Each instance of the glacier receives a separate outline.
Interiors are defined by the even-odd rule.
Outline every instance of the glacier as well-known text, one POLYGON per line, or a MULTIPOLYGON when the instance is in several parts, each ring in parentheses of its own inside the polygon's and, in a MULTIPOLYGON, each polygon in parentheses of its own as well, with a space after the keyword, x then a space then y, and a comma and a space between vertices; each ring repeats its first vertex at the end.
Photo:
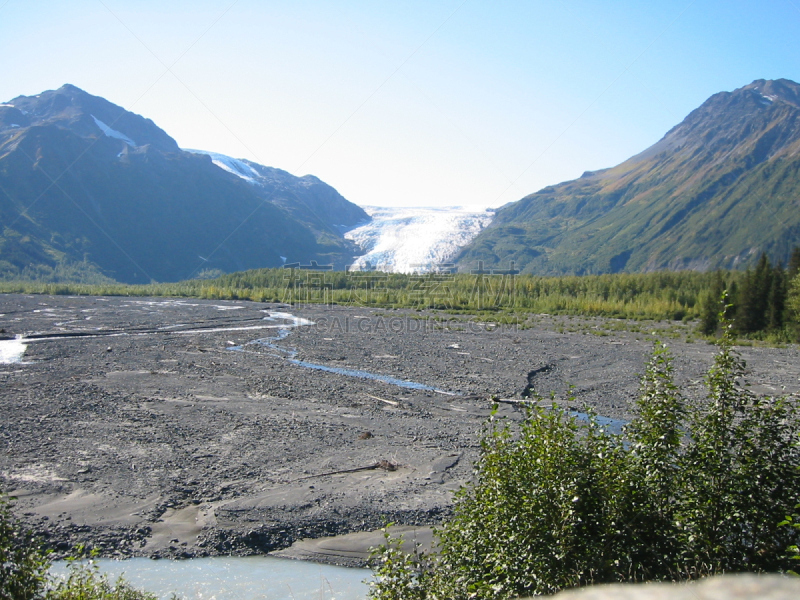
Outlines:
MULTIPOLYGON (((410 273, 425 273, 439 270, 456 256, 459 250, 473 239, 494 218, 494 209, 478 206, 414 207, 395 207, 361 206, 370 217, 370 221, 345 232, 344 237, 354 242, 365 254, 359 257, 347 268, 352 271, 378 270, 385 272, 410 273)), ((219 153, 196 149, 182 148, 186 152, 209 155, 216 166, 256 186, 261 186, 275 178, 274 174, 284 172, 219 153)), ((343 230, 347 226, 335 226, 343 230)))
POLYGON ((119 139, 123 141, 130 146, 135 148, 136 144, 133 140, 124 134, 118 131, 113 129, 107 125, 102 121, 98 119, 93 115, 90 115, 95 122, 99 129, 103 132, 105 136, 112 138, 119 139))
POLYGON ((261 176, 257 171, 241 159, 237 159, 223 154, 202 150, 185 148, 181 150, 195 154, 204 154, 211 157, 212 163, 224 170, 237 176, 252 184, 258 184, 261 176))
POLYGON ((424 273, 437 271, 454 259, 459 250, 468 243, 489 224, 494 216, 494 209, 472 206, 428 207, 393 207, 361 206, 373 220, 344 233, 344 237, 353 241, 365 252, 348 269, 352 271, 378 270, 385 272, 408 273, 424 273))

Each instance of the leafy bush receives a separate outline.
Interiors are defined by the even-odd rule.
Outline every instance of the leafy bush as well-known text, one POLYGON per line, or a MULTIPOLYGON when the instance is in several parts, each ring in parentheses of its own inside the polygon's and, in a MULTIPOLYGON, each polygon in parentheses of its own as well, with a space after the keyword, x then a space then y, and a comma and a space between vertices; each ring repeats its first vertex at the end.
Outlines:
POLYGON ((453 517, 437 530, 438 548, 434 553, 403 553, 396 540, 390 540, 376 552, 378 576, 369 594, 374 599, 502 598, 551 593, 564 588, 603 582, 683 579, 724 571, 786 571, 792 564, 784 549, 798 542, 800 531, 778 525, 800 498, 800 462, 798 406, 787 399, 755 398, 742 382, 744 363, 732 348, 730 326, 723 318, 722 346, 707 377, 708 401, 697 406, 686 401, 673 383, 671 359, 665 346, 657 344, 642 381, 635 417, 621 436, 607 432, 593 416, 583 424, 561 406, 530 406, 524 420, 517 426, 492 417, 482 437, 482 452, 475 468, 475 480, 456 494, 453 517))
MULTIPOLYGON (((800 515, 796 514, 787 517, 778 525, 780 526, 788 526, 800 530, 800 515)), ((797 544, 793 544, 787 548, 792 560, 800 561, 800 546, 797 544)), ((792 570, 788 570, 789 573, 795 576, 800 576, 800 574, 792 570)), ((795 508, 800 510, 800 503, 795 508)))
POLYGON ((109 581, 107 575, 100 574, 98 567, 90 558, 86 560, 75 559, 71 561, 67 576, 62 579, 48 575, 51 563, 46 553, 31 535, 21 525, 10 510, 10 499, 0 495, 0 600, 157 600, 156 596, 133 588, 121 577, 113 583, 109 581))
POLYGON ((157 600, 157 595, 135 589, 121 576, 115 581, 111 582, 106 574, 100 574, 98 565, 90 558, 85 560, 79 559, 73 559, 70 563, 67 576, 63 579, 51 578, 44 600, 157 600))
POLYGON ((31 535, 22 528, 11 512, 9 498, 0 495, 0 600, 26 600, 39 598, 45 583, 49 563, 44 552, 38 547, 31 535))

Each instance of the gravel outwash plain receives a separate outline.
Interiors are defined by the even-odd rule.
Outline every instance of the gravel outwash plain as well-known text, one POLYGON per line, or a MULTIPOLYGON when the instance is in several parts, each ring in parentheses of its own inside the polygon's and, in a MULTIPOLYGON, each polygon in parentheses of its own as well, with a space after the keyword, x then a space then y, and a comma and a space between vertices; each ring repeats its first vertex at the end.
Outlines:
MULTIPOLYGON (((186 299, 1 295, 0 338, 26 337, 28 346, 21 363, 0 364, 0 486, 17 497, 15 508, 27 525, 46 536, 56 555, 66 555, 80 541, 99 548, 107 556, 187 557, 226 554, 251 554, 283 550, 300 540, 375 530, 388 521, 409 527, 438 523, 450 510, 453 492, 470 478, 482 424, 491 413, 491 398, 520 399, 526 390, 563 397, 571 384, 578 404, 589 404, 602 416, 627 420, 654 336, 633 331, 608 331, 603 320, 532 317, 527 327, 496 326, 430 312, 186 299), (579 324, 575 331, 560 333, 566 324, 579 324), (315 323, 300 325, 292 316, 315 323)), ((800 392, 800 350, 793 348, 742 348, 754 392, 775 394, 800 392)), ((675 357, 676 378, 690 396, 703 397, 702 377, 713 360, 714 346, 668 340, 675 357)), ((521 413, 513 403, 501 403, 499 414, 518 419, 521 413)), ((320 560, 358 564, 342 554, 320 560)))

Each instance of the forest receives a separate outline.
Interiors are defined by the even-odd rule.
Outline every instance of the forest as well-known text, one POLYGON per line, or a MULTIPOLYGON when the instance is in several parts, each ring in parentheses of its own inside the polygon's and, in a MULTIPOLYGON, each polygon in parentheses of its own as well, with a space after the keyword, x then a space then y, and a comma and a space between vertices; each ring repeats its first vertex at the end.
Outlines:
POLYGON ((286 303, 294 306, 308 304, 332 304, 387 309, 398 308, 478 315, 484 320, 519 323, 526 314, 573 315, 610 318, 697 321, 700 334, 714 336, 719 327, 717 314, 722 291, 729 290, 726 317, 731 318, 737 336, 779 343, 800 341, 800 247, 795 247, 788 265, 772 264, 764 254, 753 269, 709 272, 683 271, 661 271, 648 273, 545 277, 504 271, 443 272, 415 274, 321 270, 318 265, 295 265, 280 269, 261 269, 225 274, 213 279, 197 279, 174 283, 152 283, 144 286, 113 283, 85 284, 32 281, 0 282, 0 293, 182 297, 286 303))

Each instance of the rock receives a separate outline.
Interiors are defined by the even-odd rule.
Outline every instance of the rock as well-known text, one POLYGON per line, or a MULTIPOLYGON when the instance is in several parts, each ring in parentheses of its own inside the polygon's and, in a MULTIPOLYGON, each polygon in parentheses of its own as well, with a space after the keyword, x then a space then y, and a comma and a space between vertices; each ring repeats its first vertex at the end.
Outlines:
POLYGON ((556 600, 797 600, 800 596, 800 578, 773 574, 766 575, 744 574, 734 574, 711 577, 695 582, 673 584, 669 583, 622 584, 600 585, 565 591, 552 596, 556 600))

